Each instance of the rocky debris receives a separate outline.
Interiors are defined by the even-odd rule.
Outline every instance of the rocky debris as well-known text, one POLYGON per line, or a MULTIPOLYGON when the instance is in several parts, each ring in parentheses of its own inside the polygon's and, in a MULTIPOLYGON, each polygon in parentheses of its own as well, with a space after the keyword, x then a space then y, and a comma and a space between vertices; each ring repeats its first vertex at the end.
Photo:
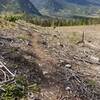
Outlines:
POLYGON ((0 55, 6 64, 7 68, 14 74, 16 70, 16 75, 19 76, 25 76, 29 84, 37 83, 41 85, 41 90, 40 92, 35 94, 30 91, 29 90, 28 99, 31 100, 99 100, 100 98, 99 86, 100 80, 100 74, 96 75, 98 70, 94 71, 91 67, 96 67, 100 65, 100 60, 99 62, 100 55, 98 50, 96 49, 90 48, 89 46, 85 46, 74 44, 70 44, 67 40, 67 42, 63 39, 63 35, 57 31, 51 30, 53 31, 49 31, 49 32, 38 26, 37 27, 26 24, 22 22, 20 23, 21 22, 15 24, 17 24, 15 29, 6 29, 0 30, 0 55), (91 80, 93 77, 99 83, 96 83, 92 80, 91 80))
POLYGON ((59 73, 63 72, 61 73, 65 75, 64 76, 62 75, 58 76, 60 77, 60 76, 64 77, 62 81, 60 82, 64 84, 65 90, 68 89, 67 91, 71 91, 76 97, 79 97, 83 99, 81 100, 88 100, 92 99, 93 100, 97 99, 97 95, 94 93, 93 92, 95 91, 91 91, 93 90, 89 88, 87 84, 86 86, 86 83, 85 83, 83 78, 80 76, 81 74, 75 72, 71 69, 67 68, 63 68, 62 71, 60 69, 61 72, 59 73))

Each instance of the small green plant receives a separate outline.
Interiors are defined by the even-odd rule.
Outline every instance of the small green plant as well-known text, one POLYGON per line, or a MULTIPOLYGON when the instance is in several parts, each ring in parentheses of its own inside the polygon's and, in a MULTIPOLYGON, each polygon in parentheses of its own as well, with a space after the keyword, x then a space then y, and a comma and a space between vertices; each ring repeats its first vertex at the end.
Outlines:
POLYGON ((87 82, 90 86, 95 87, 96 83, 96 81, 94 80, 88 80, 87 82))
POLYGON ((2 93, 0 97, 0 100, 15 100, 15 99, 19 100, 25 96, 26 94, 27 88, 27 86, 28 88, 26 80, 24 77, 20 76, 21 77, 17 78, 15 83, 7 84, 3 86, 3 87, 5 91, 5 92, 2 93))
POLYGON ((10 83, 3 86, 2 87, 5 91, 1 94, 0 95, 0 100, 21 100, 22 98, 26 98, 28 93, 28 92, 39 93, 40 91, 40 86, 38 84, 34 83, 32 84, 34 85, 29 85, 28 80, 27 82, 26 76, 21 76, 21 75, 17 77, 16 76, 16 80, 15 83, 10 83))
POLYGON ((22 98, 24 95, 24 87, 18 84, 9 84, 4 86, 5 91, 6 92, 1 95, 1 100, 14 100, 16 98, 22 98))
POLYGON ((5 14, 4 19, 11 22, 16 22, 18 20, 22 19, 22 15, 6 15, 5 14))
POLYGON ((15 16, 5 16, 4 19, 9 21, 12 22, 17 22, 15 21, 19 19, 19 18, 15 16))

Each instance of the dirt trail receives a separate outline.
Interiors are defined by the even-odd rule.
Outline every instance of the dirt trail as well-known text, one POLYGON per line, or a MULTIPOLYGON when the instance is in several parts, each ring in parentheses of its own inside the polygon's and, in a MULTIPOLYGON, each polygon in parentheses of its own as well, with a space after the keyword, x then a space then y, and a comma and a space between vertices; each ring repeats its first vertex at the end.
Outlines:
POLYGON ((42 68, 43 71, 44 69, 44 71, 49 73, 52 72, 53 68, 53 65, 54 67, 57 62, 57 61, 48 54, 47 50, 42 47, 41 43, 39 43, 40 38, 41 40, 40 33, 35 32, 33 33, 32 34, 32 42, 33 50, 34 50, 36 54, 39 58, 38 62, 39 62, 42 68))
MULTIPOLYGON (((39 58, 37 61, 39 64, 43 72, 43 73, 47 79, 46 82, 47 81, 48 81, 45 85, 43 83, 43 87, 41 89, 41 97, 42 95, 41 99, 44 100, 58 100, 60 97, 61 93, 59 93, 59 87, 55 85, 53 86, 51 86, 49 81, 51 80, 48 80, 50 76, 49 75, 53 73, 55 69, 55 65, 57 64, 57 60, 53 58, 52 57, 49 53, 48 55, 48 51, 42 47, 44 46, 41 45, 41 43, 39 43, 41 39, 40 34, 39 32, 33 32, 32 35, 32 46, 34 51, 39 58), (45 86, 46 85, 48 86, 45 86)), ((51 82, 52 84, 52 81, 51 82)))

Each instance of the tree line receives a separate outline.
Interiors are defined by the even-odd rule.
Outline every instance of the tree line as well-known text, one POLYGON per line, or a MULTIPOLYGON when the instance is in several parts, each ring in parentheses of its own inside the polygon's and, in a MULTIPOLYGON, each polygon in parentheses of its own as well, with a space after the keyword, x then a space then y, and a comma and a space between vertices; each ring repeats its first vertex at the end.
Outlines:
POLYGON ((94 25, 92 24, 96 25, 94 24, 100 24, 100 18, 78 18, 64 19, 63 18, 61 19, 56 18, 52 19, 46 19, 35 17, 34 18, 28 19, 28 22, 38 25, 45 27, 58 26, 70 26, 83 25, 94 25))
POLYGON ((15 16, 15 15, 6 16, 3 18, 9 21, 14 22, 20 19, 20 20, 24 20, 28 22, 33 24, 38 25, 45 27, 58 26, 70 26, 83 25, 87 25, 100 24, 100 18, 85 17, 79 17, 65 18, 48 18, 36 16, 35 17, 31 16, 28 16, 24 14, 22 15, 18 16, 20 15, 16 16, 18 15, 15 16))

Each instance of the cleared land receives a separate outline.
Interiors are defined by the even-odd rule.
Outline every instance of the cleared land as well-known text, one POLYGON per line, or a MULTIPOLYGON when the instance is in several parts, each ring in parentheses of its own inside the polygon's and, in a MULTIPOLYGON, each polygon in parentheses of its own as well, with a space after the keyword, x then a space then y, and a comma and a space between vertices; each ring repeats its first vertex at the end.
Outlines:
MULTIPOLYGON (((33 100, 33 98, 38 98, 41 100, 95 100, 100 100, 100 48, 100 33, 99 35, 100 29, 100 25, 94 26, 82 26, 66 27, 50 28, 37 26, 27 23, 23 21, 19 21, 15 23, 5 22, 7 21, 1 21, 0 30, 0 50, 1 60, 5 62, 10 71, 14 73, 16 70, 16 75, 17 77, 25 75, 27 81, 29 86, 33 85, 35 83, 39 84, 41 90, 36 93, 32 93, 31 95, 27 95, 28 100, 33 100), (85 37, 84 42, 80 40, 82 40, 83 32, 85 33, 85 37)), ((31 89, 28 91, 30 94, 31 89)))

